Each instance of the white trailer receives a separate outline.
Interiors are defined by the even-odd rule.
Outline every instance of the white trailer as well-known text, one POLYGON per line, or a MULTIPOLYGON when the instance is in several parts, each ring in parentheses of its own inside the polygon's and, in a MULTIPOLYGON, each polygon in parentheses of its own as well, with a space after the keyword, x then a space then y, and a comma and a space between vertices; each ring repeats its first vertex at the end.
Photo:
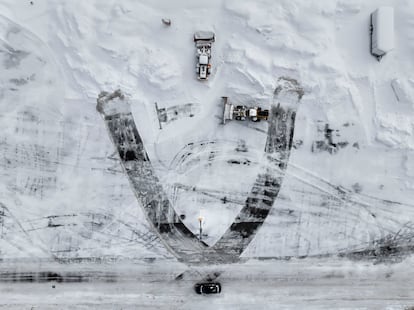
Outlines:
POLYGON ((379 61, 383 56, 394 48, 394 12, 392 7, 381 7, 371 14, 371 54, 376 57, 379 61))

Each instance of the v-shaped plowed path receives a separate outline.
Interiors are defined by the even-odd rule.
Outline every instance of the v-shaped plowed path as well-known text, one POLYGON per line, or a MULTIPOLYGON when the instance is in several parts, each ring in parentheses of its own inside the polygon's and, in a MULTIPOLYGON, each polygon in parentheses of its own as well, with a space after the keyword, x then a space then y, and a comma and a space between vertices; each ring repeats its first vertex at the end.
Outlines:
POLYGON ((147 218, 170 251, 181 261, 194 264, 205 263, 227 263, 237 261, 264 222, 271 209, 280 189, 289 158, 294 131, 296 113, 303 91, 296 81, 286 78, 280 78, 275 93, 274 100, 271 106, 266 144, 264 152, 269 162, 274 162, 274 166, 267 167, 257 175, 256 180, 246 200, 245 204, 231 225, 215 245, 211 247, 199 240, 197 236, 185 226, 174 209, 163 189, 161 184, 154 171, 134 121, 128 102, 119 90, 113 93, 102 93, 98 99, 97 109, 103 116, 112 140, 118 151, 122 164, 147 218))

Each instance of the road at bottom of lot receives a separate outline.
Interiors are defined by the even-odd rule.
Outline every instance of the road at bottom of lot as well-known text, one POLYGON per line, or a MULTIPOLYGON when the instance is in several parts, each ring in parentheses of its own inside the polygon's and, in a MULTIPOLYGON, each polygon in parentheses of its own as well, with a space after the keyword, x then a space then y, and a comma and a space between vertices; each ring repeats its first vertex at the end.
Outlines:
POLYGON ((223 266, 187 267, 172 260, 147 262, 124 262, 95 264, 85 263, 76 264, 32 263, 0 265, 0 309, 407 309, 414 304, 414 294, 413 259, 408 259, 398 264, 384 265, 323 258, 324 259, 260 260, 250 260, 244 263, 223 266), (222 293, 217 295, 201 296, 194 292, 193 286, 207 274, 222 272, 218 280, 222 285, 222 293))

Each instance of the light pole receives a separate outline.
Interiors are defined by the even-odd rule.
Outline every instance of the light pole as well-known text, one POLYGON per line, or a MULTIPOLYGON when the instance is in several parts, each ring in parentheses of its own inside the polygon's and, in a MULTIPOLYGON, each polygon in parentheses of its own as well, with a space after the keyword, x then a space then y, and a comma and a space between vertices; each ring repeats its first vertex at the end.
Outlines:
POLYGON ((199 225, 199 239, 201 242, 202 238, 202 225, 203 217, 201 215, 198 217, 199 225))

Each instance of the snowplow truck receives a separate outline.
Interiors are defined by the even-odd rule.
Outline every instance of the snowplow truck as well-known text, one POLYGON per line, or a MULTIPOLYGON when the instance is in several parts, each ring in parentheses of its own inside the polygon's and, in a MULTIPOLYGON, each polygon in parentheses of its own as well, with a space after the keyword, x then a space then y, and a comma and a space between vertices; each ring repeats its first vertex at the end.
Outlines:
POLYGON ((267 120, 269 116, 269 110, 258 107, 248 107, 241 105, 234 106, 234 105, 228 102, 228 97, 222 97, 223 102, 224 106, 223 113, 223 125, 229 120, 236 120, 243 121, 249 118, 251 121, 258 122, 261 120, 267 120))
POLYGON ((196 54, 197 59, 196 68, 197 78, 200 80, 207 80, 211 72, 211 50, 212 44, 215 40, 215 35, 213 32, 203 31, 199 31, 194 34, 194 40, 197 51, 197 56, 196 54))

